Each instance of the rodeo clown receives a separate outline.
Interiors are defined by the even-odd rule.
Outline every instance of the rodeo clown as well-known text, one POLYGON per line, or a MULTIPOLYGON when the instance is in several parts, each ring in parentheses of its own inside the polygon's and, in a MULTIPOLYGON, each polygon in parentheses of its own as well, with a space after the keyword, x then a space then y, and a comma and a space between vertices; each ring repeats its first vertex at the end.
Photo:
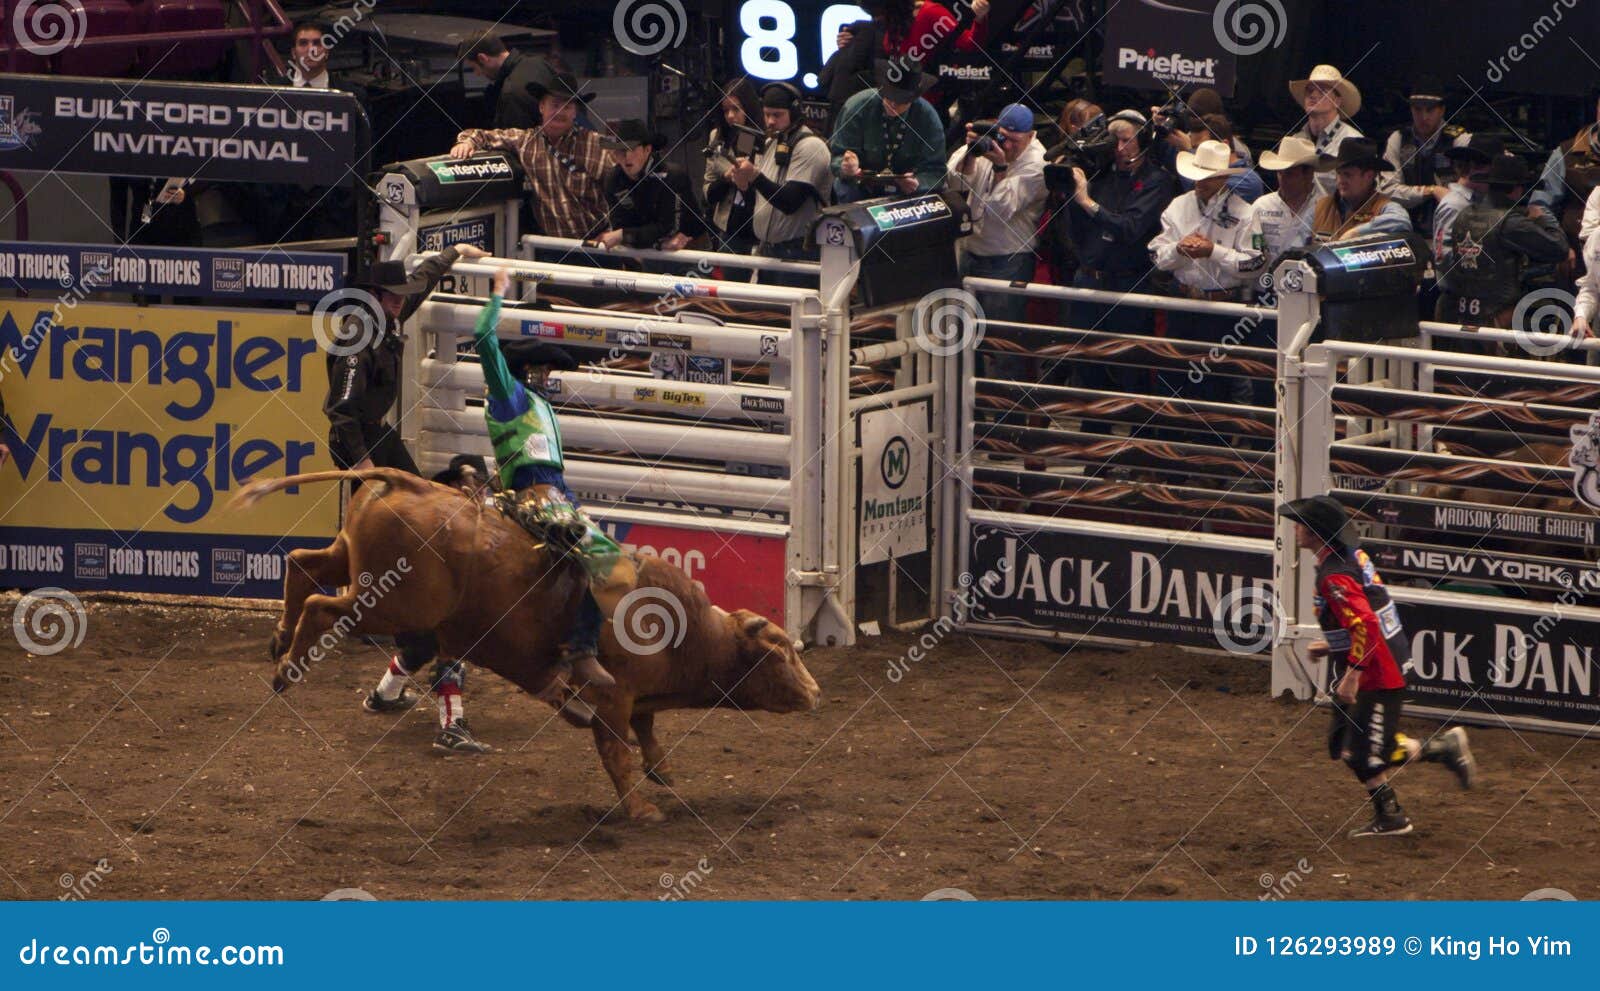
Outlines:
POLYGON ((573 725, 589 726, 595 713, 574 694, 586 684, 609 688, 616 682, 598 661, 598 641, 604 616, 595 595, 598 590, 610 601, 633 586, 633 565, 620 548, 579 512, 577 499, 565 483, 561 433, 548 397, 547 377, 552 368, 568 371, 577 369, 577 363, 564 349, 536 340, 520 340, 501 345, 495 331, 510 274, 502 269, 494 275, 490 300, 481 312, 475 327, 475 345, 481 361, 487 392, 485 414, 502 488, 517 500, 520 515, 524 509, 540 520, 581 522, 586 533, 579 546, 591 583, 557 661, 556 677, 540 698, 554 706, 573 725))
POLYGON ((1412 832, 1412 823, 1404 813, 1389 782, 1390 770, 1416 758, 1444 764, 1456 775, 1462 788, 1470 788, 1476 771, 1464 728, 1447 729, 1422 743, 1397 731, 1406 682, 1400 667, 1409 661, 1409 647, 1395 605, 1367 554, 1344 536, 1351 520, 1341 503, 1325 495, 1289 502, 1277 512, 1296 523, 1297 547, 1314 552, 1317 560, 1315 604, 1324 638, 1309 645, 1312 660, 1330 659, 1330 673, 1337 675, 1328 745, 1331 759, 1344 761, 1366 787, 1375 812, 1372 822, 1349 833, 1353 837, 1402 835, 1412 832))

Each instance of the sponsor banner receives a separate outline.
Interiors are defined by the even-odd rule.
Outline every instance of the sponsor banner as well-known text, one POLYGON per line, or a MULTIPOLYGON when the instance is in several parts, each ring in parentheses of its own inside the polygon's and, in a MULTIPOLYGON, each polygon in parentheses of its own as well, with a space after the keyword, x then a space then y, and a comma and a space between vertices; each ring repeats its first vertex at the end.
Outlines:
POLYGON ((514 172, 510 162, 502 155, 492 155, 462 160, 443 159, 425 162, 427 167, 441 184, 496 182, 513 178, 514 172))
POLYGON ((1106 14, 1103 74, 1106 85, 1160 91, 1208 86, 1216 89, 1225 98, 1233 96, 1237 57, 1220 42, 1214 21, 1217 5, 1213 0, 1128 0, 1112 5, 1106 14))
POLYGON ((349 166, 358 160, 357 136, 367 129, 364 113, 353 95, 337 90, 167 82, 146 79, 131 87, 124 80, 32 75, 0 75, 0 169, 258 182, 268 177, 274 182, 336 185, 349 182, 349 166))
POLYGON ((1358 493, 1336 490, 1333 495, 1353 510, 1367 513, 1378 523, 1441 531, 1452 534, 1533 540, 1564 544, 1596 545, 1600 518, 1568 514, 1548 513, 1444 503, 1424 499, 1389 495, 1364 497, 1358 493))
POLYGON ((1402 621, 1412 646, 1412 659, 1407 666, 1408 698, 1413 703, 1490 715, 1531 717, 1593 725, 1600 717, 1600 623, 1575 619, 1553 604, 1549 613, 1537 614, 1492 609, 1492 605, 1466 607, 1404 600, 1405 590, 1395 589, 1402 621))
POLYGON ((942 197, 934 195, 904 200, 893 203, 868 207, 867 212, 880 231, 904 228, 924 223, 948 219, 952 214, 949 205, 942 197))
POLYGON ((872 564, 925 551, 928 546, 928 506, 930 499, 928 436, 931 407, 927 400, 902 406, 865 411, 858 419, 858 442, 861 449, 858 548, 860 564, 872 564))
MULTIPOLYGON (((313 338, 310 316, 279 311, 80 305, 55 317, 47 306, 13 301, 0 306, 0 367, 10 421, 3 430, 13 456, 0 470, 0 526, 10 531, 65 531, 85 547, 81 560, 75 548, 63 551, 61 564, 70 579, 81 568, 85 579, 114 589, 155 590, 145 576, 118 572, 112 550, 134 544, 136 536, 183 534, 197 548, 240 548, 256 554, 244 537, 326 544, 337 529, 338 487, 326 485, 276 494, 246 513, 229 513, 225 504, 245 480, 330 469, 322 404, 327 391, 326 357, 313 338)), ((205 552, 203 575, 161 575, 194 583, 181 590, 196 594, 223 594, 210 584, 211 555, 205 552)), ((31 565, 0 576, 36 585, 41 575, 31 565)))
POLYGON ((702 384, 729 384, 731 380, 730 362, 723 358, 672 352, 655 352, 650 359, 650 369, 655 378, 702 384))
POLYGON ((1327 248, 1346 271, 1362 271, 1389 268, 1411 268, 1417 265, 1417 257, 1409 242, 1403 239, 1396 239, 1392 241, 1345 247, 1334 245, 1327 248))
POLYGON ((418 230, 418 245, 416 250, 420 252, 435 252, 456 244, 469 244, 492 253, 496 252, 496 219, 494 215, 482 216, 420 226, 418 230))
POLYGON ((1381 572, 1424 576, 1442 581, 1511 587, 1519 592, 1539 589, 1541 593, 1570 590, 1571 595, 1585 599, 1600 595, 1600 565, 1577 561, 1533 560, 1462 549, 1423 547, 1369 540, 1363 545, 1381 572))
POLYGON ((140 293, 281 301, 314 302, 344 285, 346 257, 342 254, 308 252, 213 250, 183 248, 0 241, 0 287, 41 291, 73 307, 93 293, 140 293))
POLYGON ((782 537, 718 532, 659 524, 608 520, 605 509, 591 506, 585 510, 598 522, 602 530, 627 551, 654 555, 684 570, 689 577, 702 583, 710 602, 727 610, 746 608, 784 625, 787 558, 786 542, 782 537))
POLYGON ((1267 601, 1272 587, 1272 555, 1232 547, 1173 544, 1164 540, 1117 537, 1006 526, 975 521, 971 525, 970 574, 1002 573, 1002 580, 987 586, 978 582, 969 621, 1081 634, 1221 649, 1215 617, 1224 612, 1223 600, 1252 587, 1267 601))
POLYGON ((286 554, 293 549, 326 547, 329 537, 297 538, 273 536, 45 528, 7 526, 0 541, 0 584, 25 588, 56 586, 84 592, 107 590, 188 595, 275 598, 281 597, 286 554))

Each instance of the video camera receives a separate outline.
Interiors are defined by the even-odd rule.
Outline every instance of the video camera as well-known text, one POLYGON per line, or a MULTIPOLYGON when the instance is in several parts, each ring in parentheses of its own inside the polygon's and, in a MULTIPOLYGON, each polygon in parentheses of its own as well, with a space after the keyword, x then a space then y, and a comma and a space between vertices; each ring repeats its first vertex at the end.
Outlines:
POLYGON ((1110 132, 1106 118, 1102 113, 1085 123, 1076 135, 1070 136, 1045 151, 1044 181, 1049 191, 1072 197, 1077 190, 1072 168, 1081 168, 1088 175, 1094 175, 1110 167, 1115 159, 1117 140, 1110 132))
POLYGON ((710 144, 702 150, 702 154, 708 156, 718 153, 719 149, 725 154, 729 152, 736 158, 752 158, 756 152, 765 143, 766 135, 762 130, 741 125, 731 125, 734 135, 733 143, 731 148, 714 144, 710 144))
POLYGON ((1165 139, 1176 131, 1191 133, 1202 130, 1206 127, 1199 117, 1178 97, 1174 96, 1164 105, 1155 111, 1151 120, 1151 129, 1157 139, 1165 139))

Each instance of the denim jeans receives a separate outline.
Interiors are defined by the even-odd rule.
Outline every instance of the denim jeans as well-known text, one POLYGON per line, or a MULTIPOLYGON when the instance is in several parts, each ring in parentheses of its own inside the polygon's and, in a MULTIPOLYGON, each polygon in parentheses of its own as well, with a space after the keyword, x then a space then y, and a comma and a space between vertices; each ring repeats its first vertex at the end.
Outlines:
MULTIPOLYGON (((965 277, 994 279, 1008 282, 1032 280, 1035 261, 1032 251, 1008 255, 991 255, 963 254, 960 273, 965 277)), ((1020 322, 1026 317, 1026 297, 1017 294, 1003 293, 978 293, 977 297, 986 320, 1020 322)), ((982 355, 981 372, 985 377, 1023 381, 1029 380, 1030 359, 1020 355, 988 353, 982 355)))

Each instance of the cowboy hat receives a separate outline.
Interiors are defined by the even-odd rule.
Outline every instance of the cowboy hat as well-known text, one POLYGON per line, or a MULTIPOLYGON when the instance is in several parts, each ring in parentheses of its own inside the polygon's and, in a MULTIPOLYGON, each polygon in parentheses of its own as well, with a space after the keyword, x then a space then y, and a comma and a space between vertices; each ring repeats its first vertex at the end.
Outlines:
POLYGON ((424 276, 408 275, 403 260, 380 261, 371 263, 363 288, 374 290, 383 290, 404 296, 424 291, 427 287, 428 279, 424 276))
POLYGON ((1376 143, 1367 139, 1350 137, 1342 140, 1335 155, 1323 155, 1319 160, 1318 171, 1332 171, 1342 167, 1349 166, 1381 172, 1394 171, 1394 166, 1380 155, 1376 143))
POLYGON ((1264 151, 1261 155, 1259 161, 1261 167, 1270 171, 1281 171, 1300 166, 1315 166, 1318 161, 1318 154, 1314 145, 1311 141, 1295 136, 1286 136, 1280 142, 1277 148, 1264 151))
POLYGON ((540 340, 525 339, 501 343, 501 347, 509 370, 519 377, 524 365, 550 366, 559 371, 572 371, 578 368, 578 361, 561 347, 540 340))
POLYGON ((896 103, 911 103, 932 87, 937 82, 936 78, 921 71, 921 62, 903 57, 894 59, 876 59, 874 65, 874 72, 876 88, 882 97, 896 103))
POLYGON ((1221 177, 1242 174, 1246 169, 1232 167, 1232 153, 1230 147, 1219 141, 1209 140, 1201 143, 1195 152, 1178 152, 1176 167, 1182 177, 1196 181, 1214 177, 1221 177))
POLYGON ((1488 172, 1481 180, 1486 186, 1505 188, 1530 185, 1534 179, 1534 173, 1520 156, 1500 154, 1491 160, 1488 172))
POLYGON ((608 150, 630 150, 645 144, 660 148, 661 143, 644 122, 636 119, 624 119, 617 124, 612 133, 601 137, 602 147, 608 150))
POLYGON ((1308 85, 1313 82, 1333 84, 1341 99, 1341 111, 1345 117, 1352 117, 1359 111, 1361 104, 1361 95, 1359 89, 1336 68, 1330 65, 1318 65, 1312 71, 1307 79, 1289 82, 1290 91, 1297 103, 1303 106, 1308 85))
POLYGON ((1320 495, 1286 503, 1278 508, 1277 514, 1305 526, 1327 545, 1351 543, 1344 536, 1350 522, 1350 517, 1344 506, 1330 496, 1320 495))
POLYGON ((1432 105, 1444 103, 1444 87, 1441 81, 1436 77, 1428 75, 1420 75, 1414 82, 1407 97, 1408 102, 1414 104, 1432 105))
POLYGON ((1448 147, 1443 153, 1452 160, 1463 160, 1484 164, 1491 163, 1495 158, 1503 156, 1504 150, 1503 140, 1499 136, 1485 133, 1474 133, 1466 145, 1448 147))
POLYGON ((551 70, 548 74, 541 72, 536 73, 538 78, 526 84, 525 88, 528 93, 537 99, 550 95, 586 104, 593 99, 595 94, 587 90, 587 82, 580 82, 572 72, 551 70))

